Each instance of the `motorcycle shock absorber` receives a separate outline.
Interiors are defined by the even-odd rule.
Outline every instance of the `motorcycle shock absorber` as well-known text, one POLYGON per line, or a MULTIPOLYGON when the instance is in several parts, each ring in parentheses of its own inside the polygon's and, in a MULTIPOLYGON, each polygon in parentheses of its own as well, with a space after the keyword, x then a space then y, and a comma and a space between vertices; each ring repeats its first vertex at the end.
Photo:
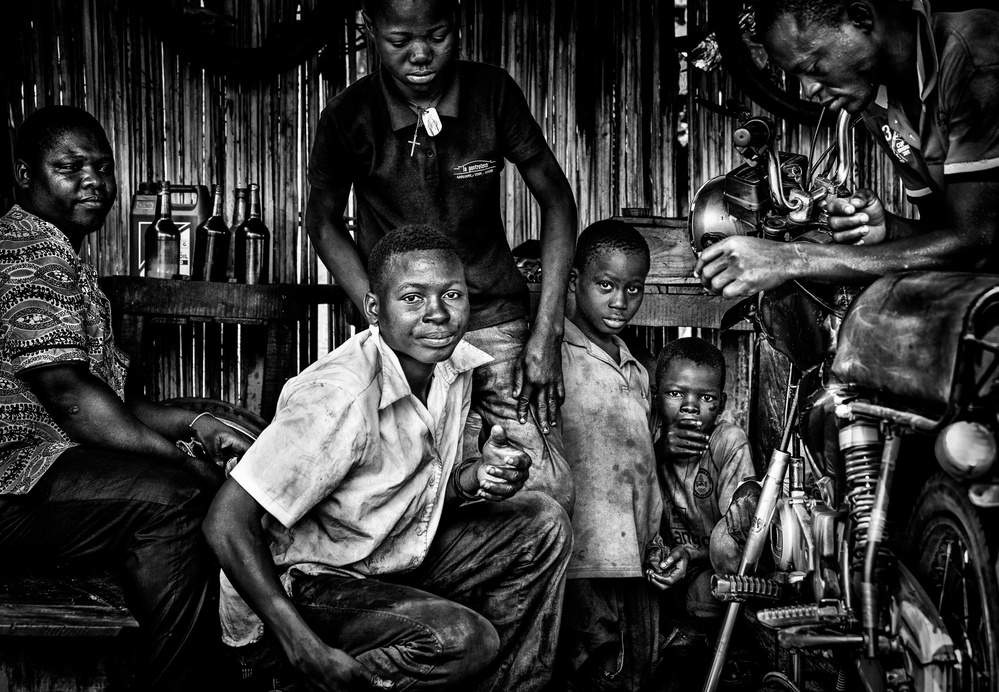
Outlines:
POLYGON ((844 459, 847 491, 846 495, 851 519, 852 551, 852 567, 855 572, 861 570, 864 557, 872 508, 874 504, 878 474, 884 441, 877 420, 857 418, 844 425, 839 432, 839 446, 844 459))
POLYGON ((862 626, 866 635, 865 643, 867 657, 876 657, 878 644, 878 623, 877 586, 874 578, 876 564, 887 521, 888 495, 892 482, 898 451, 899 438, 891 428, 887 439, 883 438, 878 420, 854 418, 840 429, 840 444, 846 468, 847 499, 851 518, 851 532, 853 547, 852 569, 862 575, 859 589, 862 626))

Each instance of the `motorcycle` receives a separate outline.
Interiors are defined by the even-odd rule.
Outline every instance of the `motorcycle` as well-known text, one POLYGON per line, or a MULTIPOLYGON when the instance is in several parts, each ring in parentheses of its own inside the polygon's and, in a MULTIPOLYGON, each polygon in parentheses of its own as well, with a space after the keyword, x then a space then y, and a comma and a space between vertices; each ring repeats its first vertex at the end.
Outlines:
MULTIPOLYGON (((754 522, 737 573, 713 577, 714 595, 728 604, 703 692, 717 689, 733 630, 743 608, 787 654, 788 665, 763 677, 769 689, 805 690, 807 671, 833 670, 835 689, 906 692, 999 692, 999 564, 999 484, 996 432, 999 427, 999 277, 968 273, 920 271, 884 276, 865 288, 791 282, 743 301, 726 316, 723 328, 740 319, 750 319, 769 344, 789 362, 780 440, 770 457, 754 522)), ((817 159, 777 150, 778 132, 772 120, 740 110, 733 142, 745 163, 703 185, 694 196, 689 219, 690 240, 695 253, 729 235, 750 235, 782 242, 832 242, 823 202, 849 193, 851 116, 840 113, 835 143, 817 159)))

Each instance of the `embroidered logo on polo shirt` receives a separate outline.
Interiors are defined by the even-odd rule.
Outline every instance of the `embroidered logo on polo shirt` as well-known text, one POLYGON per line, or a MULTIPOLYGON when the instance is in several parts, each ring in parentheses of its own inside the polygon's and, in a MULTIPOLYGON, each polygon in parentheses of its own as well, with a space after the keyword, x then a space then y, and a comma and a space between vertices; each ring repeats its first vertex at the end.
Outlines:
POLYGON ((497 160, 474 160, 456 166, 452 169, 457 179, 465 179, 482 176, 494 172, 497 168, 497 160))
POLYGON ((881 128, 884 136, 892 151, 901 162, 907 162, 911 149, 910 145, 906 142, 900 134, 892 130, 889 125, 885 124, 881 128))
POLYGON ((692 489, 694 494, 697 498, 703 499, 709 497, 713 490, 713 482, 710 476, 706 470, 702 468, 698 472, 695 478, 692 489))

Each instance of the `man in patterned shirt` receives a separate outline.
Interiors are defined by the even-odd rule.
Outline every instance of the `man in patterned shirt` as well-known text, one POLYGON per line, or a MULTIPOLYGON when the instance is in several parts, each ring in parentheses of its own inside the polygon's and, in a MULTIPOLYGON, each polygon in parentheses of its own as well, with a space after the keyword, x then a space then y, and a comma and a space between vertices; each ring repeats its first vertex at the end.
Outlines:
POLYGON ((96 271, 77 256, 86 236, 100 228, 114 202, 117 189, 112 151, 102 126, 87 112, 71 106, 50 106, 35 111, 24 122, 16 138, 14 174, 17 204, 0 219, 0 550, 27 568, 90 563, 119 566, 126 603, 140 624, 139 688, 146 690, 200 689, 206 676, 195 677, 207 651, 199 637, 211 634, 215 569, 199 528, 222 477, 220 468, 182 453, 174 441, 195 435, 216 462, 243 453, 250 441, 211 416, 154 404, 126 382, 128 359, 113 343, 108 300, 98 286, 96 271))

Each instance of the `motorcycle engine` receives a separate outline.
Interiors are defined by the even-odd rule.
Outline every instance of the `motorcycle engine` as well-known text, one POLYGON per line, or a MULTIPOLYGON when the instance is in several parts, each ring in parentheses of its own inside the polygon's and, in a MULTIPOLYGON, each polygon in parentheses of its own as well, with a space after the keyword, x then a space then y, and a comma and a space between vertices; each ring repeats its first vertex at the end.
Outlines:
POLYGON ((776 571, 801 574, 806 578, 810 578, 814 597, 819 600, 839 598, 842 591, 838 574, 839 556, 837 552, 846 529, 846 517, 844 512, 835 511, 819 500, 791 497, 778 500, 771 525, 770 542, 776 571))
MULTIPOLYGON (((757 163, 745 163, 727 174, 713 178, 700 187, 693 197, 688 218, 688 230, 692 248, 696 253, 726 237, 737 235, 763 236, 781 240, 793 224, 784 216, 774 215, 765 168, 757 163)), ((808 157, 782 152, 780 156, 784 192, 788 194, 797 186, 807 165, 808 157)))

